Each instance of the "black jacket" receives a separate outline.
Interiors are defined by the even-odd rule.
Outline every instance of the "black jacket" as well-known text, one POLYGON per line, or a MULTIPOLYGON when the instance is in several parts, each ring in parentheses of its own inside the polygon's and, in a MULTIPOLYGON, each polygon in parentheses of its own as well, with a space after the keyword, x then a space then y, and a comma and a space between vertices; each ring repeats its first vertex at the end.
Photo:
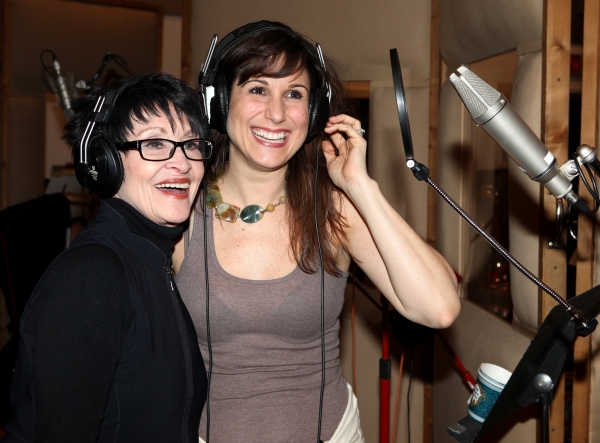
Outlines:
POLYGON ((96 219, 50 267, 36 288, 22 319, 18 361, 13 380, 11 399, 16 415, 7 426, 7 441, 33 441, 164 442, 197 443, 199 421, 206 395, 206 375, 193 324, 173 281, 170 252, 176 234, 182 230, 155 225, 122 200, 113 199, 101 203, 96 219))

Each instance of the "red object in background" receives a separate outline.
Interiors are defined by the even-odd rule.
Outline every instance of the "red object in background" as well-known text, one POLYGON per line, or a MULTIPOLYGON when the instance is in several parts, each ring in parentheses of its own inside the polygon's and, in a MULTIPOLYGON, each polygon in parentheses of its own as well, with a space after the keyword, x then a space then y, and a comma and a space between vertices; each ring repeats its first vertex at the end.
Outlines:
POLYGON ((454 272, 458 283, 461 283, 463 279, 463 277, 455 271, 454 272))
POLYGON ((382 312, 382 356, 380 362, 380 436, 379 443, 389 443, 390 425, 390 396, 391 362, 389 358, 389 346, 388 319, 389 301, 381 294, 382 312))
POLYGON ((464 381, 466 382, 472 392, 475 387, 476 382, 472 375, 464 366, 442 333, 438 331, 437 333, 438 337, 451 356, 458 368, 464 381))
POLYGON ((570 57, 570 71, 571 75, 580 76, 582 75, 582 55, 578 54, 572 54, 570 57))

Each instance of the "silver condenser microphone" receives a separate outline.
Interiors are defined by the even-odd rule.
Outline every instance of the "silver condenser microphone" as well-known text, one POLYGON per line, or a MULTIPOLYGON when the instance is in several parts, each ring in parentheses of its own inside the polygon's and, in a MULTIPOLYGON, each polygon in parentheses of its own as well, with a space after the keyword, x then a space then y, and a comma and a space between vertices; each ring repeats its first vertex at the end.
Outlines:
POLYGON ((450 80, 467 108, 476 124, 484 129, 508 154, 531 179, 544 185, 552 195, 558 198, 565 198, 568 202, 577 206, 583 203, 572 189, 571 181, 560 171, 556 159, 524 121, 516 112, 505 97, 465 67, 461 66, 456 73, 450 74, 450 80))
POLYGON ((54 57, 53 64, 55 71, 55 78, 53 78, 54 84, 51 83, 56 94, 58 98, 58 100, 67 120, 70 120, 73 114, 71 107, 71 95, 69 91, 66 80, 61 73, 60 69, 60 65, 57 59, 54 57))

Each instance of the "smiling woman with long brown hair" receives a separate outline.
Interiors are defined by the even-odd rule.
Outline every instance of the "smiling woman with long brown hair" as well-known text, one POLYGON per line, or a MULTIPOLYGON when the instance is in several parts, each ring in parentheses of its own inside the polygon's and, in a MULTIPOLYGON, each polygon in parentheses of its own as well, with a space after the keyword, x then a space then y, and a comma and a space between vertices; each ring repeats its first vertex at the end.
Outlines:
POLYGON ((211 371, 208 410, 201 421, 201 437, 206 439, 208 418, 210 443, 242 441, 285 442, 311 442, 319 435, 324 441, 349 443, 363 441, 354 394, 342 376, 339 360, 339 320, 350 262, 355 261, 404 317, 432 327, 450 326, 460 310, 455 277, 447 262, 421 239, 391 207, 367 172, 364 132, 358 120, 343 113, 347 107, 342 88, 330 64, 324 65, 316 48, 292 29, 279 23, 258 22, 233 31, 234 43, 219 52, 214 82, 216 95, 211 104, 211 125, 222 133, 216 143, 205 201, 199 202, 177 281, 195 323, 203 358, 211 371), (207 331, 205 264, 208 270, 209 327, 207 331), (324 286, 324 334, 321 330, 321 282, 324 286), (207 253, 205 257, 203 215, 207 215, 207 253), (326 369, 320 418, 322 363, 326 369))

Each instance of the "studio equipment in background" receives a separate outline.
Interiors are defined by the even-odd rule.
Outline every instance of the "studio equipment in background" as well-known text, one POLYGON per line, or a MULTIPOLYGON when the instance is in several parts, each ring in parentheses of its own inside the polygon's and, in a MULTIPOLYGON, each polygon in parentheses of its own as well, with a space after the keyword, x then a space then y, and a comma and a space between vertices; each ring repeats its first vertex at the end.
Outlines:
POLYGON ((450 355, 457 367, 463 380, 468 387, 471 392, 475 387, 476 382, 471 373, 467 370, 462 362, 444 335, 441 331, 437 331, 437 336, 440 340, 443 345, 450 355))
MULTIPOLYGON (((390 58, 407 165, 418 180, 426 182, 508 261, 558 303, 547 316, 483 423, 479 423, 469 415, 448 428, 448 432, 457 442, 468 443, 478 441, 519 409, 537 401, 543 409, 542 438, 543 443, 549 442, 549 406, 553 389, 556 385, 570 347, 577 336, 586 337, 594 331, 598 323, 596 318, 600 312, 600 285, 567 301, 520 264, 510 253, 488 234, 429 177, 429 169, 414 159, 399 58, 397 49, 390 49, 390 58)), ((546 147, 537 143, 531 154, 523 155, 518 149, 527 149, 531 137, 519 122, 515 131, 521 131, 517 138, 505 140, 506 133, 513 130, 509 123, 519 120, 509 107, 508 112, 500 113, 506 107, 506 99, 502 102, 501 95, 482 86, 483 81, 474 76, 467 80, 478 86, 466 87, 469 92, 466 96, 469 103, 467 107, 482 125, 487 123, 503 148, 509 150, 511 157, 516 150, 516 160, 523 162, 531 177, 545 184, 555 178, 551 188, 560 195, 567 195, 571 189, 564 181, 564 171, 556 172, 554 158, 546 154, 546 147), (489 125, 490 118, 500 116, 500 123, 489 125), (540 171, 540 160, 546 161, 546 169, 540 171)), ((581 169, 580 157, 595 165, 595 157, 585 148, 574 162, 575 169, 581 169)), ((579 210, 581 206, 573 196, 574 204, 579 210)), ((585 164, 588 171, 592 168, 585 164)), ((459 72, 466 73, 465 68, 459 72)))
POLYGON ((47 74, 47 79, 57 99, 57 102, 63 111, 63 112, 68 122, 73 114, 71 107, 71 101, 76 98, 78 94, 73 84, 73 73, 69 72, 66 78, 61 72, 61 68, 56 55, 53 51, 46 49, 40 55, 40 59, 43 67, 47 74), (52 57, 52 69, 44 64, 43 57, 46 52, 50 53, 52 57))
POLYGON ((109 120, 118 97, 126 88, 140 81, 141 76, 131 76, 110 83, 99 97, 94 108, 93 113, 80 142, 79 150, 74 150, 75 172, 79 183, 104 199, 112 197, 118 192, 124 177, 123 167, 121 157, 115 146, 94 130, 96 124, 106 124, 109 120))
POLYGON ((563 198, 578 211, 584 213, 594 213, 598 211, 600 200, 597 188, 590 169, 600 176, 594 148, 583 144, 576 152, 573 159, 568 161, 559 168, 556 159, 520 116, 516 112, 503 94, 493 88, 463 65, 448 77, 477 125, 483 128, 507 153, 531 179, 544 185, 552 195, 558 199, 563 198), (572 180, 579 175, 596 202, 595 208, 590 209, 573 190, 572 180), (580 169, 584 165, 592 179, 593 189, 591 189, 580 169))
POLYGON ((380 292, 380 303, 370 295, 370 290, 363 282, 367 275, 356 265, 353 270, 348 274, 354 287, 359 289, 366 298, 382 313, 381 334, 381 357, 379 361, 379 395, 380 399, 379 412, 379 442, 396 441, 398 415, 405 351, 409 349, 409 370, 407 395, 406 400, 407 424, 406 429, 410 440, 411 429, 410 412, 410 392, 412 384, 414 359, 413 350, 423 339, 431 335, 435 330, 413 322, 405 318, 394 309, 390 307, 389 301, 380 292), (392 333, 402 347, 398 369, 393 426, 393 437, 390 441, 390 403, 391 395, 390 391, 392 371, 392 362, 389 355, 389 336, 388 329, 391 329, 392 333))
POLYGON ((136 74, 129 66, 123 57, 113 53, 108 52, 103 58, 100 66, 90 81, 79 80, 75 85, 73 78, 73 72, 69 72, 65 75, 61 72, 61 68, 56 55, 51 49, 44 49, 40 55, 40 61, 45 72, 47 80, 56 96, 57 102, 63 111, 67 122, 72 117, 73 113, 71 107, 71 101, 83 94, 88 93, 100 78, 109 62, 113 61, 131 76, 136 74), (44 60, 44 55, 47 53, 51 54, 52 60, 52 67, 48 66, 44 60))
POLYGON ((94 75, 91 80, 86 83, 84 80, 81 80, 76 83, 76 87, 85 91, 88 91, 92 88, 102 75, 105 69, 109 62, 113 61, 119 66, 127 72, 127 75, 132 76, 136 74, 127 63, 125 59, 118 55, 111 52, 107 52, 103 58, 100 66, 94 75))

